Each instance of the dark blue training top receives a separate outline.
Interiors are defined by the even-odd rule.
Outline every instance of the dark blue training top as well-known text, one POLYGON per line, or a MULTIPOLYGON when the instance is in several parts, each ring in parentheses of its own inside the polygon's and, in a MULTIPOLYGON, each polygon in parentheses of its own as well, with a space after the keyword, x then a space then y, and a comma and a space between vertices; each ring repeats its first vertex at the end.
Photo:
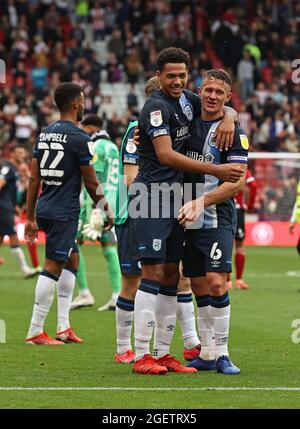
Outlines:
POLYGON ((167 166, 161 165, 157 157, 152 141, 156 137, 167 135, 171 137, 173 150, 177 152, 184 154, 186 141, 189 136, 189 127, 194 115, 199 114, 200 108, 200 98, 193 93, 185 90, 179 99, 174 99, 169 97, 160 90, 156 90, 152 94, 146 101, 139 116, 140 134, 140 143, 138 147, 139 161, 139 171, 135 182, 141 182, 147 184, 165 182, 169 184, 176 183, 182 183, 182 172, 167 166))
POLYGON ((5 179, 6 183, 0 191, 0 206, 1 210, 7 210, 14 211, 16 205, 16 201, 17 187, 16 183, 18 179, 18 173, 17 169, 14 164, 8 161, 3 161, 0 166, 0 178, 5 179))
MULTIPOLYGON (((213 121, 204 121, 199 118, 193 120, 190 129, 190 138, 187 143, 186 150, 186 155, 192 159, 214 164, 233 163, 238 163, 247 164, 248 152, 248 139, 244 130, 237 123, 235 127, 233 146, 228 150, 220 152, 215 145, 213 135, 221 119, 213 121)), ((235 206, 232 198, 222 203, 206 207, 204 211, 204 218, 202 228, 217 228, 221 226, 231 228, 235 217, 235 206)), ((184 173, 184 183, 192 183, 192 198, 194 199, 213 191, 223 182, 214 176, 201 174, 184 173)), ((184 192, 187 193, 187 187, 184 192)))
POLYGON ((38 200, 37 209, 37 217, 66 221, 79 215, 80 210, 79 197, 81 186, 82 175, 79 167, 92 164, 93 152, 93 144, 90 139, 90 136, 80 129, 70 121, 64 121, 60 120, 51 124, 41 133, 37 139, 34 155, 38 162, 42 184, 42 192, 38 200))

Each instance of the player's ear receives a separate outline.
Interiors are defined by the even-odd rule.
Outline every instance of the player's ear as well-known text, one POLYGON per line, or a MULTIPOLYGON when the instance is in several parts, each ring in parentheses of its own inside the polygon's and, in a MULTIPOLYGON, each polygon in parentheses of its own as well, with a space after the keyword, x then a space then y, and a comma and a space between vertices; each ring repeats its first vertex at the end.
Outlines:
POLYGON ((226 101, 224 102, 227 102, 231 99, 232 93, 233 92, 229 91, 228 92, 226 96, 226 101))

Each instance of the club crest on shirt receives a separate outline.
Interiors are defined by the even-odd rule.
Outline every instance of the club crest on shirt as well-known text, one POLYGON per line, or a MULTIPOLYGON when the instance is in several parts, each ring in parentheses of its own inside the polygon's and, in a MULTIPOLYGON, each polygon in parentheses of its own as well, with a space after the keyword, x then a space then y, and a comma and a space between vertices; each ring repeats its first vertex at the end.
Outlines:
POLYGON ((156 252, 157 251, 161 250, 162 240, 160 239, 153 239, 153 248, 156 252))
POLYGON ((184 108, 184 113, 189 121, 191 121, 193 118, 193 113, 190 106, 189 105, 185 105, 184 108))
POLYGON ((131 154, 136 152, 137 148, 135 144, 133 139, 128 139, 126 146, 126 151, 131 154))
POLYGON ((211 132, 209 136, 208 141, 209 146, 214 147, 216 147, 215 139, 214 134, 214 132, 211 132))
POLYGON ((157 110, 157 111, 150 112, 150 122, 152 126, 156 127, 160 126, 163 122, 163 120, 161 110, 157 110))

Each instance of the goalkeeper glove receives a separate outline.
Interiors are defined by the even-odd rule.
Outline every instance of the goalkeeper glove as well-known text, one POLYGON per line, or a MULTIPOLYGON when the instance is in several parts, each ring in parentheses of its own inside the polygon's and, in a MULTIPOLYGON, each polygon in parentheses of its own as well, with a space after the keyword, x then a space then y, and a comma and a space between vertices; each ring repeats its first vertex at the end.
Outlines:
POLYGON ((101 213, 99 209, 93 209, 90 218, 89 223, 85 224, 83 228, 83 231, 87 238, 89 238, 94 241, 96 241, 99 236, 100 238, 104 223, 101 213))

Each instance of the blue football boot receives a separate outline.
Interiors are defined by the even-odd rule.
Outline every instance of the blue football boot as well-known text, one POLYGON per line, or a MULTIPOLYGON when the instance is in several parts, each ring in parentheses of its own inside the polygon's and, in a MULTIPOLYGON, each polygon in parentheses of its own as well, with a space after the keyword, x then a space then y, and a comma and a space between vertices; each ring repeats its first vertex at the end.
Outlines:
POLYGON ((228 356, 220 356, 216 361, 216 368, 218 373, 220 373, 228 375, 236 375, 240 374, 240 369, 233 364, 230 360, 228 356))
POLYGON ((207 370, 215 370, 216 368, 216 361, 214 360, 205 360, 199 357, 190 362, 187 366, 187 367, 191 367, 197 369, 198 371, 207 370))

